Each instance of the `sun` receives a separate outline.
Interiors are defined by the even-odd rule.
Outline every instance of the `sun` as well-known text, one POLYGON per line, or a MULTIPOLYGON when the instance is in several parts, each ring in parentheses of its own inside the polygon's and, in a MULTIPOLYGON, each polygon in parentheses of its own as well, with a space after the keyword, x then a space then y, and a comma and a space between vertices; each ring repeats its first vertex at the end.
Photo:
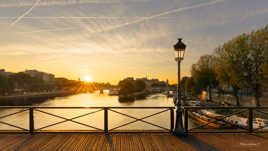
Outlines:
POLYGON ((87 82, 92 82, 93 81, 92 77, 91 77, 87 75, 83 77, 82 80, 82 81, 87 82))

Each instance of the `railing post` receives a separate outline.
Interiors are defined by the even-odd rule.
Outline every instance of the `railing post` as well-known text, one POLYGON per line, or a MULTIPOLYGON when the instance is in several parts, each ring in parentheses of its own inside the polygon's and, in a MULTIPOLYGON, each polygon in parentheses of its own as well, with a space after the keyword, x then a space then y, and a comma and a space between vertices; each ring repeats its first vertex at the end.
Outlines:
POLYGON ((34 133, 34 112, 32 107, 30 107, 29 110, 29 131, 32 136, 34 133))
POLYGON ((253 108, 249 108, 248 117, 248 129, 251 134, 253 131, 253 108))
POLYGON ((172 108, 170 108, 170 132, 173 132, 174 128, 174 109, 172 108))
POLYGON ((188 109, 184 109, 184 130, 187 135, 188 132, 188 109))
POLYGON ((108 132, 108 109, 106 108, 104 108, 104 130, 107 135, 108 132))

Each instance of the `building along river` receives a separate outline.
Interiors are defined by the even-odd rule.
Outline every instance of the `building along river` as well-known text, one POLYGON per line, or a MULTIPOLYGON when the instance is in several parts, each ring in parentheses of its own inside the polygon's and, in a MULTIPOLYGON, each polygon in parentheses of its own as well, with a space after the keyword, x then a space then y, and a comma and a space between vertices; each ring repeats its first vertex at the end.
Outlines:
MULTIPOLYGON (((64 97, 58 97, 53 99, 49 99, 39 104, 35 104, 32 106, 51 107, 162 107, 160 106, 170 107, 174 106, 172 98, 168 98, 162 94, 157 94, 149 96, 145 99, 140 100, 136 100, 132 102, 126 102, 122 103, 118 101, 118 96, 110 96, 106 93, 102 94, 96 93, 88 93, 86 94, 80 94, 64 97)), ((66 118, 71 118, 88 113, 99 109, 41 109, 39 110, 47 112, 66 118)), ((51 124, 63 121, 63 119, 46 114, 35 110, 34 113, 34 124, 35 129, 41 128, 51 124)), ((85 116, 74 120, 75 121, 96 127, 103 130, 104 124, 104 110, 96 113, 85 116)), ((29 110, 24 112, 0 119, 1 121, 21 127, 27 129, 29 128, 29 110)), ((137 118, 142 118, 161 111, 166 109, 112 109, 124 113, 137 118)), ((109 129, 110 129, 135 120, 125 116, 109 111, 108 116, 109 121, 108 124, 109 129)), ((68 121, 66 122, 42 129, 43 130, 94 130, 94 129, 68 121)), ((170 111, 167 111, 155 116, 145 119, 147 121, 169 129, 170 127, 170 111)), ((159 128, 139 121, 132 124, 123 127, 117 130, 160 130, 159 128)), ((13 113, 18 111, 22 109, 2 109, 0 112, 1 116, 13 113)), ((15 128, 3 124, 0 124, 0 130, 19 130, 15 128)), ((189 127, 191 128, 193 124, 190 120, 189 127)))

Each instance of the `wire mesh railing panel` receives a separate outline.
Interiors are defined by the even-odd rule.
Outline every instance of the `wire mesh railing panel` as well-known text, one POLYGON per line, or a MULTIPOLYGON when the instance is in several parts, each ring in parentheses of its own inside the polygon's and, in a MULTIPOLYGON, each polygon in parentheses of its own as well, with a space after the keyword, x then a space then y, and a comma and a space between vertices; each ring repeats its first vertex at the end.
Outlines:
POLYGON ((107 133, 115 130, 124 131, 144 131, 144 132, 152 130, 172 131, 173 127, 170 121, 174 122, 173 109, 172 107, 39 107, 31 106, 27 107, 13 106, 15 107, 10 106, 6 107, 0 107, 0 113, 2 113, 0 117, 0 128, 1 132, 6 132, 10 129, 18 130, 31 133, 32 134, 36 132, 103 132, 107 133))
MULTIPOLYGON (((174 130, 175 116, 174 107, 34 107, 30 107, 0 107, 0 132, 16 131, 33 133, 36 132, 46 132, 63 131, 74 132, 78 131, 97 132, 103 132, 107 133, 111 132, 130 131, 141 131, 145 132, 156 131, 162 131, 170 132, 174 130)), ((268 107, 195 107, 186 106, 181 109, 183 110, 184 128, 185 132, 190 132, 200 133, 204 132, 208 133, 213 132, 221 133, 228 132, 268 132, 268 107)))
POLYGON ((248 122, 248 116, 249 114, 248 109, 242 109, 236 108, 238 109, 218 108, 206 108, 202 109, 202 107, 198 109, 193 108, 192 110, 191 108, 183 110, 186 112, 189 119, 187 120, 189 129, 186 130, 189 132, 223 132, 221 133, 228 132, 248 132, 249 123, 248 122))
POLYGON ((0 131, 28 131, 29 129, 29 110, 26 108, 13 108, 11 109, 0 109, 0 131), (21 120, 22 119, 24 120, 21 120))
POLYGON ((170 125, 170 112, 169 114, 170 109, 109 109, 109 131, 164 131, 169 131, 170 125))
POLYGON ((104 117, 103 109, 67 109, 69 108, 63 109, 38 109, 38 108, 34 110, 34 130, 37 131, 87 131, 85 130, 91 131, 95 130, 99 131, 103 131, 103 115, 104 117))
POLYGON ((253 116, 253 126, 254 132, 268 132, 268 109, 256 109, 255 111, 254 109, 253 116))

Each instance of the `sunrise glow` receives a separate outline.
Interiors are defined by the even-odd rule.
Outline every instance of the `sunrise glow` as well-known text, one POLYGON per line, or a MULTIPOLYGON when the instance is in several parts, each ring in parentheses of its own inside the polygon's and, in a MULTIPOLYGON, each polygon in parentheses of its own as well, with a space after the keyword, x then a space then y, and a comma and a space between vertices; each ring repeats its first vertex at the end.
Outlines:
POLYGON ((92 77, 91 77, 87 75, 83 77, 82 81, 87 82, 92 82, 93 81, 92 77))

